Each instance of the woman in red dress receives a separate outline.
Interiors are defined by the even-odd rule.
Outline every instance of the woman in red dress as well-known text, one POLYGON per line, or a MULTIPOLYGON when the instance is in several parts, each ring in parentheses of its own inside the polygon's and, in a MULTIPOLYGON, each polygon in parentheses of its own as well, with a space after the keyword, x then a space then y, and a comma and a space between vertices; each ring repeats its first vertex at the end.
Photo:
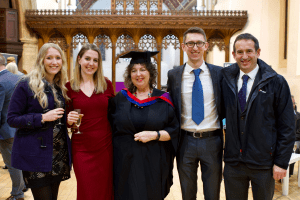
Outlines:
POLYGON ((67 95, 71 100, 67 103, 68 119, 68 124, 73 127, 79 117, 79 113, 74 111, 74 109, 80 109, 83 115, 81 124, 79 129, 82 134, 76 134, 77 130, 72 134, 72 149, 74 170, 77 180, 77 200, 113 200, 113 182, 112 173, 113 165, 112 161, 113 157, 112 150, 112 135, 110 125, 107 116, 108 104, 108 100, 114 96, 114 91, 111 82, 103 76, 101 53, 95 45, 91 44, 86 44, 81 49, 78 55, 75 68, 74 78, 66 84, 68 90, 67 95))

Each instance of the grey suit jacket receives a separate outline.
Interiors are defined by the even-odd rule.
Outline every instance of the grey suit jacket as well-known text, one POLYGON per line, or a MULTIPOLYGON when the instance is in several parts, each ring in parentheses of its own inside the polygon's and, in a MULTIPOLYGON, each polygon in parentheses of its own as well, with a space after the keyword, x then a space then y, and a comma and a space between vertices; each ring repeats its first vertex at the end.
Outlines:
MULTIPOLYGON (((185 64, 168 71, 168 77, 167 90, 170 94, 173 101, 177 118, 180 124, 181 124, 181 93, 182 77, 185 66, 185 64)), ((207 66, 210 72, 212 80, 215 100, 220 121, 220 125, 222 129, 221 114, 221 92, 220 85, 221 71, 222 67, 213 65, 206 63, 205 63, 207 66)), ((180 132, 180 138, 182 137, 181 130, 180 132)))
POLYGON ((14 90, 14 88, 20 77, 20 76, 13 74, 7 70, 4 70, 0 72, 0 122, 1 122, 0 127, 0 139, 6 139, 13 138, 15 134, 16 130, 16 129, 9 126, 7 122, 7 116, 8 108, 11 97, 14 90))

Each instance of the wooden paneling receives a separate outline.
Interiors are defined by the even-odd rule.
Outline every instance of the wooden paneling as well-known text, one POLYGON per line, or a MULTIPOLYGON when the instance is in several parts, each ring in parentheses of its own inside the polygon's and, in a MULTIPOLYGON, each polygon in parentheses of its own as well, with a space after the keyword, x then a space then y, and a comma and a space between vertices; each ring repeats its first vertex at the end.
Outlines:
POLYGON ((17 10, 13 9, 4 8, 0 8, 0 30, 2 30, 0 33, 0 41, 13 42, 18 42, 18 14, 17 10))
POLYGON ((0 8, 9 8, 9 0, 0 0, 0 8))

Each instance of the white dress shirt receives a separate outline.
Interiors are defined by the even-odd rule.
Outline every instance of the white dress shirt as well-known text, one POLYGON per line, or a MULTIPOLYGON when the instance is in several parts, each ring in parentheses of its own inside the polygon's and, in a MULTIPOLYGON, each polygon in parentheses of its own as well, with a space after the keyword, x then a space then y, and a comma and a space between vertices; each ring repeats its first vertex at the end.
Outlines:
MULTIPOLYGON (((246 74, 247 76, 248 74, 249 78, 247 82, 246 100, 247 101, 253 85, 254 81, 259 69, 259 67, 257 64, 256 66, 250 73, 246 74)), ((240 72, 238 81, 237 85, 238 83, 238 90, 239 92, 242 86, 243 82, 242 76, 246 73, 244 73, 244 72, 240 70, 240 72)))
POLYGON ((202 122, 198 125, 192 120, 192 95, 193 85, 195 78, 195 76, 193 72, 194 68, 187 64, 187 62, 183 72, 182 79, 181 98, 182 96, 181 128, 187 131, 194 132, 203 132, 212 131, 220 128, 220 125, 218 117, 216 104, 215 102, 213 86, 211 76, 208 68, 204 62, 200 67, 201 71, 199 77, 201 81, 203 90, 204 110, 204 118, 202 122))

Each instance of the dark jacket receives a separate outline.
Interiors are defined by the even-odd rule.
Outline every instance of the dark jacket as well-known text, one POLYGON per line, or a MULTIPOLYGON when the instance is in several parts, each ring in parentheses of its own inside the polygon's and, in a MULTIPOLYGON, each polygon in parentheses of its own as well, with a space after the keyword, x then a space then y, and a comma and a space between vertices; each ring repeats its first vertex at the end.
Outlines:
POLYGON ((222 94, 226 117, 226 133, 224 157, 225 163, 233 163, 242 162, 260 168, 270 168, 275 164, 282 168, 287 169, 293 148, 295 136, 294 132, 295 124, 292 101, 288 84, 285 79, 274 71, 271 67, 258 58, 259 71, 255 79, 247 104, 248 104, 245 116, 243 119, 236 118, 239 114, 237 92, 237 80, 239 73, 239 68, 237 63, 223 69, 222 70, 223 79, 221 81, 222 94), (245 132, 241 135, 238 125, 240 120, 245 120, 245 132))
POLYGON ((0 139, 6 139, 13 138, 15 134, 16 130, 15 128, 9 126, 7 122, 7 115, 9 103, 16 84, 20 77, 17 75, 13 74, 7 70, 4 70, 0 72, 0 123, 1 121, 0 128, 0 139))
MULTIPOLYGON (((47 172, 51 171, 52 167, 53 141, 53 129, 56 122, 47 122, 41 124, 42 114, 47 112, 55 108, 53 92, 52 93, 51 87, 45 84, 45 90, 48 100, 48 107, 43 110, 33 92, 28 85, 28 78, 26 79, 22 79, 17 85, 11 99, 9 107, 7 121, 10 126, 18 128, 15 137, 12 152, 12 166, 15 168, 26 171, 39 172, 47 172), (42 145, 47 147, 43 148, 42 145)), ((69 165, 71 168, 71 146, 69 137, 67 132, 66 121, 66 112, 61 120, 65 125, 61 127, 65 129, 66 139, 68 145, 69 157, 69 165)), ((61 96, 62 94, 60 89, 56 88, 61 96)))
POLYGON ((296 136, 295 140, 298 141, 300 141, 300 113, 298 112, 297 111, 295 116, 296 124, 296 136))

